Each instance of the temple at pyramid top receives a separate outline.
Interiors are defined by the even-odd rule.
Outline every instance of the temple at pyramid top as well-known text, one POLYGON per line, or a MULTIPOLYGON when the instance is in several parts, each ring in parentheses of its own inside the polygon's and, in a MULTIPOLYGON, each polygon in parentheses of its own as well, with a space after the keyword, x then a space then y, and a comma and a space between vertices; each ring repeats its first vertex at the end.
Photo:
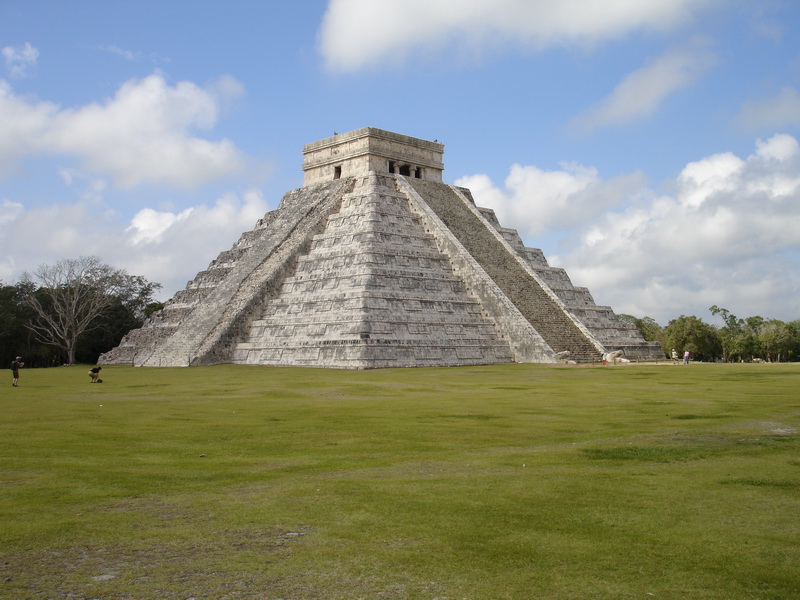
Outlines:
POLYGON ((665 357, 658 343, 645 341, 632 323, 619 319, 608 306, 597 306, 587 288, 574 286, 564 270, 549 266, 541 250, 526 247, 515 230, 501 226, 492 209, 478 207, 468 189, 443 183, 443 144, 367 127, 307 144, 303 151, 304 186, 285 193, 277 209, 267 213, 229 249, 223 251, 141 327, 128 333, 118 347, 100 357, 100 364, 131 364, 137 366, 185 366, 227 363, 364 369, 388 367, 447 366, 507 363, 595 362, 613 351, 631 360, 652 360, 665 357))
POLYGON ((363 175, 371 171, 379 173, 396 174, 423 180, 441 183, 444 166, 442 160, 444 145, 371 127, 366 127, 353 131, 333 136, 304 146, 303 153, 304 187, 318 183, 358 175, 363 175))

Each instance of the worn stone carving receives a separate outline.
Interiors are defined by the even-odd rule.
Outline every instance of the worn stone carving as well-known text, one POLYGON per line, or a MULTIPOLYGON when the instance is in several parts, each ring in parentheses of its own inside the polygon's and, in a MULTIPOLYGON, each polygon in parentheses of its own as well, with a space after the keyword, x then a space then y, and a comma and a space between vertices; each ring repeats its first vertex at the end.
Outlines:
POLYGON ((640 360, 664 358, 658 343, 645 342, 634 327, 619 320, 609 307, 597 307, 587 289, 574 287, 563 270, 549 267, 541 251, 525 247, 515 230, 501 227, 491 210, 476 207, 469 190, 442 183, 443 145, 372 128, 364 128, 306 145, 304 152, 305 186, 287 193, 276 210, 270 212, 200 273, 141 328, 130 332, 115 349, 101 356, 100 364, 132 364, 138 366, 182 366, 227 363, 363 368, 460 365, 517 362, 597 362, 608 347, 624 350, 626 356, 640 360))
POLYGON ((626 363, 631 362, 623 356, 624 352, 623 350, 616 350, 611 352, 607 353, 606 358, 607 362, 614 363, 614 364, 619 363, 626 363))

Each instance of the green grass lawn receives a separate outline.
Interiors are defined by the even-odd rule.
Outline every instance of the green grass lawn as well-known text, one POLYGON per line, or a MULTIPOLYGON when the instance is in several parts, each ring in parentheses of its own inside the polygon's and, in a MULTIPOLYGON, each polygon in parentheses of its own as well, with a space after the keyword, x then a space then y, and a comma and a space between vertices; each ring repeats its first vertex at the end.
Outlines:
POLYGON ((362 371, 226 366, 181 369, 103 368, 104 384, 89 384, 86 367, 22 370, 19 389, 6 385, 0 403, 0 599, 104 600, 507 599, 541 600, 628 599, 800 599, 800 364, 694 365, 561 367, 533 365, 362 371))

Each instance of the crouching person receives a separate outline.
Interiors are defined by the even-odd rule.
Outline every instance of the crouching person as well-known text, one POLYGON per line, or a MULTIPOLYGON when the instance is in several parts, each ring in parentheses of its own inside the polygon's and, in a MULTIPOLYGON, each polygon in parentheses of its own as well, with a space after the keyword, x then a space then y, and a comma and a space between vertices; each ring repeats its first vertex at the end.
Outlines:
POLYGON ((97 366, 89 370, 88 374, 90 377, 90 383, 94 383, 101 382, 103 381, 99 379, 99 372, 101 371, 101 367, 97 366))

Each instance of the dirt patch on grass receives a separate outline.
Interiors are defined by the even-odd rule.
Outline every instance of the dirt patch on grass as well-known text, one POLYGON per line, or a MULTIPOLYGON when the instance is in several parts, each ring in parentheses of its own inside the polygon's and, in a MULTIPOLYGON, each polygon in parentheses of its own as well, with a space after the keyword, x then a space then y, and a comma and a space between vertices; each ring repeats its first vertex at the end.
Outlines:
POLYGON ((155 600, 169 598, 212 598, 222 600, 269 597, 269 592, 277 583, 269 567, 284 558, 290 544, 307 532, 298 532, 270 530, 262 532, 227 532, 223 535, 214 534, 206 541, 189 545, 173 543, 157 544, 147 547, 133 547, 124 543, 114 546, 65 546, 41 552, 23 552, 4 557, 2 563, 0 595, 7 598, 30 599, 76 599, 155 600))
POLYGON ((95 536, 89 531, 76 534, 74 543, 63 543, 55 547, 19 550, 0 556, 0 597, 31 600, 82 600, 88 598, 102 600, 128 600, 199 599, 238 600, 273 597, 269 590, 293 588, 300 582, 285 581, 281 583, 275 567, 290 556, 293 547, 312 531, 306 526, 290 530, 267 525, 242 529, 222 529, 217 519, 211 519, 204 528, 203 516, 159 500, 133 498, 106 509, 110 517, 118 510, 134 511, 141 516, 141 531, 135 526, 110 537, 107 533, 95 536))

